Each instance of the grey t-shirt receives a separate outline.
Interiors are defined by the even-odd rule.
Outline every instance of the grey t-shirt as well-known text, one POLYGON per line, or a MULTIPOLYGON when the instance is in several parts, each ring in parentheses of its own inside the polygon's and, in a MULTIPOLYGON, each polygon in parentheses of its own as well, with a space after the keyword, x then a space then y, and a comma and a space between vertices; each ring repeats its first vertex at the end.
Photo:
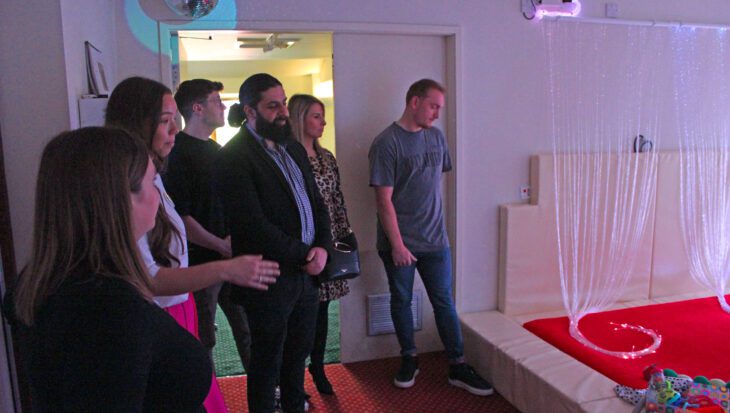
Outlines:
MULTIPOLYGON (((450 157, 443 133, 438 128, 433 127, 416 132, 409 132, 394 122, 373 140, 369 153, 370 175, 370 186, 393 187, 392 201, 394 205, 400 232, 404 243, 411 252, 428 252, 438 250, 449 246, 443 214, 441 191, 441 174, 452 169, 450 157)), ((391 250, 391 246, 378 218, 377 231, 377 249, 381 251, 391 250)))

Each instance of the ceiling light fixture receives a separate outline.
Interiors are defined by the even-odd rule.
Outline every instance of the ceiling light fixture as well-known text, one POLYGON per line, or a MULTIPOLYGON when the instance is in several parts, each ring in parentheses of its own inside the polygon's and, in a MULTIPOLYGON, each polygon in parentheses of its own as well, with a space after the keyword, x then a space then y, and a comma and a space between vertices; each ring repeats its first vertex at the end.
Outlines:
POLYGON ((544 17, 575 17, 581 12, 581 5, 580 0, 521 0, 522 6, 522 14, 526 19, 531 20, 535 18, 540 19, 544 17))
POLYGON ((570 17, 578 15, 581 9, 581 5, 579 0, 555 2, 550 2, 546 0, 537 6, 537 14, 538 18, 549 16, 563 16, 570 17))
POLYGON ((299 38, 291 38, 279 37, 279 33, 273 33, 264 38, 254 38, 240 37, 236 40, 239 42, 239 48, 259 48, 263 50, 263 52, 268 52, 277 48, 284 49, 291 47, 299 41, 299 38))

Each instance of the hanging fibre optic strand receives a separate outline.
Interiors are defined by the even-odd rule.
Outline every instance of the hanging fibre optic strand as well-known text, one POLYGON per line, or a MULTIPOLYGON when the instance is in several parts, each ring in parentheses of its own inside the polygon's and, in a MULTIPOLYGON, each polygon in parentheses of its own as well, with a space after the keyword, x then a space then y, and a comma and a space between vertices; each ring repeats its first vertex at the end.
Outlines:
POLYGON ((633 138, 639 135, 654 138, 655 150, 659 146, 661 133, 657 114, 659 105, 655 73, 659 39, 657 31, 644 27, 620 27, 601 25, 562 24, 558 22, 544 22, 543 26, 549 82, 550 119, 553 150, 553 168, 558 260, 563 303, 570 322, 570 333, 573 338, 595 351, 621 358, 637 358, 653 352, 661 345, 661 337, 653 331, 644 327, 619 324, 607 325, 607 329, 631 330, 646 334, 652 341, 651 345, 629 351, 612 351, 593 343, 580 332, 579 323, 584 316, 611 308, 625 290, 639 262, 646 264, 651 256, 641 251, 642 239, 651 229, 650 215, 656 192, 657 153, 653 151, 638 154, 633 151, 633 138))

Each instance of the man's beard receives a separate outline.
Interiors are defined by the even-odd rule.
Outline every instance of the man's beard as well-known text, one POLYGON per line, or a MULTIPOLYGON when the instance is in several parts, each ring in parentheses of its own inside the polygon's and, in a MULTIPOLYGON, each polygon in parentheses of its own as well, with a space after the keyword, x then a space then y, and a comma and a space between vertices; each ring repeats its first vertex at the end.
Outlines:
POLYGON ((270 140, 278 144, 283 144, 291 141, 291 127, 288 118, 282 117, 277 117, 271 122, 266 121, 263 117, 257 114, 256 125, 256 132, 262 137, 270 140), (276 122, 283 119, 285 122, 282 126, 276 122))

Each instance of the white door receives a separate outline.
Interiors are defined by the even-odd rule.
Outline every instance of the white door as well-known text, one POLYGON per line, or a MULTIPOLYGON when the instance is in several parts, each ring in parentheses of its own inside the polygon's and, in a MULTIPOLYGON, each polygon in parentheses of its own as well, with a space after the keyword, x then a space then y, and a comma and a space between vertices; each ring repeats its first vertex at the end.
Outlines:
MULTIPOLYGON (((388 293, 388 286, 383 266, 375 248, 376 209, 373 189, 368 186, 368 149, 374 137, 401 116, 405 103, 405 95, 409 86, 420 78, 431 78, 447 85, 447 38, 436 35, 345 34, 335 32, 333 36, 334 87, 336 152, 349 219, 358 237, 363 274, 350 282, 351 293, 341 300, 341 360, 347 362, 397 356, 400 350, 394 334, 367 337, 367 295, 388 293)), ((423 307, 423 330, 416 333, 417 347, 422 352, 443 349, 437 333, 431 307, 426 298, 423 307)), ((448 110, 444 110, 437 125, 443 131, 448 119, 448 110)), ((424 289, 418 279, 413 289, 424 289)))

